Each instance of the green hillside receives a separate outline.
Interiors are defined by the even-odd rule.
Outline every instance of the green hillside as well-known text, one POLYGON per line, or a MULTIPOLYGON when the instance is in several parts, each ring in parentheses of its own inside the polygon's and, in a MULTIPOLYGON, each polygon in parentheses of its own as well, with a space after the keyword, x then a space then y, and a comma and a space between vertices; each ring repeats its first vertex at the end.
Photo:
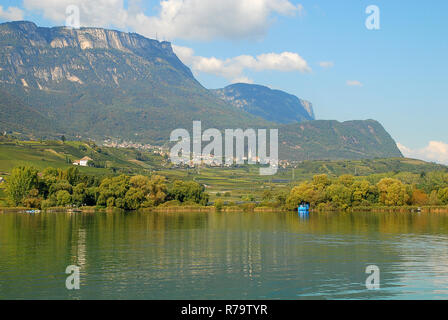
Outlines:
POLYGON ((338 122, 339 121, 323 121, 319 120, 287 125, 279 129, 281 158, 284 159, 307 160, 329 160, 401 157, 402 155, 393 139, 387 132, 380 123, 374 120, 338 122))
MULTIPOLYGON (((194 181, 206 185, 212 200, 226 195, 225 199, 229 201, 240 201, 244 197, 251 195, 260 200, 264 191, 271 190, 276 193, 285 192, 298 183, 309 179, 318 174, 326 174, 333 177, 349 174, 359 178, 368 177, 372 182, 376 182, 385 177, 394 177, 409 183, 423 184, 425 178, 433 172, 447 172, 448 168, 442 165, 416 160, 401 158, 328 161, 304 161, 290 168, 280 169, 276 175, 269 177, 259 175, 259 168, 255 166, 244 166, 236 168, 207 168, 173 169, 164 158, 151 152, 126 149, 99 147, 92 143, 80 142, 42 141, 18 141, 10 138, 0 137, 0 176, 7 177, 13 168, 19 166, 33 166, 40 170, 50 167, 59 168, 67 168, 72 166, 72 161, 88 156, 94 160, 96 167, 79 167, 82 173, 100 176, 110 176, 122 174, 139 174, 150 175, 154 173, 165 176, 171 181, 178 180, 194 181)), ((0 206, 5 196, 0 186, 0 206)))
POLYGON ((164 160, 161 156, 148 152, 142 152, 132 149, 122 149, 99 147, 92 143, 69 141, 64 142, 58 141, 45 141, 41 142, 31 141, 20 141, 2 138, 0 141, 0 172, 6 173, 10 172, 13 168, 22 165, 33 166, 40 170, 48 167, 61 168, 66 168, 72 166, 73 161, 78 160, 86 156, 90 157, 93 161, 95 167, 79 167, 85 173, 101 175, 105 174, 146 172, 148 173, 161 165, 164 160))

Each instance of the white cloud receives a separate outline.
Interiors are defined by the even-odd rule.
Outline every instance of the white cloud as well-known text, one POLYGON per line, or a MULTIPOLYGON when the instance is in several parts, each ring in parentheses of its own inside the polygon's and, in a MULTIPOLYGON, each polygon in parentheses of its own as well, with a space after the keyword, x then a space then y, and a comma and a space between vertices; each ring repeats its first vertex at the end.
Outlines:
POLYGON ((334 65, 334 63, 330 61, 323 61, 319 63, 320 67, 325 68, 332 68, 334 65))
POLYGON ((273 21, 273 17, 277 14, 287 16, 302 15, 304 11, 302 5, 295 5, 288 0, 162 0, 159 4, 160 10, 156 16, 147 16, 139 6, 140 0, 129 0, 127 9, 123 0, 23 0, 24 6, 27 10, 41 12, 44 17, 58 23, 63 23, 65 19, 65 10, 68 5, 79 5, 81 14, 81 26, 89 26, 130 28, 139 33, 152 38, 157 33, 161 37, 169 40, 176 39, 191 39, 208 40, 218 38, 243 39, 263 36, 273 21))
POLYGON ((261 71, 266 71, 299 72, 304 73, 311 72, 311 69, 306 61, 299 54, 290 52, 261 54, 255 57, 248 55, 243 55, 223 60, 214 57, 206 58, 208 57, 195 56, 193 49, 174 45, 173 48, 175 52, 184 63, 190 66, 195 73, 201 72, 215 75, 223 77, 234 82, 251 82, 251 80, 244 76, 244 70, 261 71))
POLYGON ((20 8, 16 7, 8 7, 7 9, 3 9, 2 5, 1 7, 0 5, 0 19, 10 21, 19 21, 24 19, 24 13, 20 8))
POLYGON ((405 146, 399 143, 396 144, 405 157, 424 160, 427 161, 440 163, 448 165, 448 144, 443 142, 437 141, 430 141, 426 147, 419 149, 412 149, 405 146))
POLYGON ((239 83, 254 84, 254 81, 251 79, 247 77, 243 76, 242 77, 236 78, 232 80, 232 83, 239 83))
POLYGON ((66 20, 66 8, 71 5, 75 5, 79 7, 80 13, 81 26, 110 27, 126 28, 133 15, 137 14, 139 10, 132 9, 134 7, 135 0, 130 0, 130 6, 128 10, 124 6, 124 0, 23 0, 23 5, 26 10, 33 12, 37 12, 42 14, 44 18, 48 19, 56 23, 63 25, 66 20))
POLYGON ((363 85, 360 81, 354 80, 349 80, 346 82, 348 86, 355 86, 362 87, 363 85))

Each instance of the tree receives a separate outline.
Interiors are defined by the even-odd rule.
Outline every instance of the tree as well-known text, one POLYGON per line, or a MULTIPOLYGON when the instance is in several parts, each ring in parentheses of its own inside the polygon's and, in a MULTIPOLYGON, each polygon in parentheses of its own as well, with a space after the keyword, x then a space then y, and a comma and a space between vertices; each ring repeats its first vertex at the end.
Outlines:
POLYGON ((297 209, 298 205, 303 201, 311 203, 313 205, 317 205, 316 199, 318 198, 317 193, 318 193, 315 189, 313 184, 309 182, 305 182, 297 186, 292 189, 289 195, 286 200, 286 205, 289 210, 293 210, 297 209))
POLYGON ((32 189, 38 189, 38 171, 31 167, 18 167, 13 169, 11 175, 7 180, 6 191, 8 198, 14 206, 22 205, 24 200, 29 194, 32 189))
POLYGON ((72 200, 72 198, 69 192, 65 190, 61 190, 56 193, 57 205, 60 206, 66 206, 71 204, 72 200))
POLYGON ((273 197, 273 195, 271 191, 269 190, 265 190, 264 192, 263 190, 262 199, 263 200, 271 200, 273 197))
POLYGON ((154 205, 156 206, 161 204, 166 201, 168 192, 165 177, 159 176, 160 175, 156 175, 151 177, 151 180, 149 185, 150 195, 150 200, 153 201, 154 205))
POLYGON ((133 187, 132 186, 126 194, 125 199, 126 205, 126 209, 135 210, 139 209, 146 200, 147 199, 142 189, 138 189, 133 187))
POLYGON ((37 189, 31 189, 27 197, 24 199, 23 204, 28 208, 40 209, 42 204, 42 199, 39 195, 39 190, 37 189))
POLYGON ((125 209, 126 207, 125 198, 126 194, 129 189, 129 177, 123 175, 120 176, 111 178, 105 178, 101 183, 97 191, 98 192, 97 199, 97 205, 102 206, 107 206, 107 203, 110 197, 115 199, 115 206, 118 208, 125 209))
POLYGON ((402 206, 408 204, 411 198, 405 185, 400 181, 396 179, 388 178, 384 178, 378 183, 379 197, 379 202, 387 206, 402 206))
POLYGON ((448 188, 443 188, 445 189, 440 189, 438 192, 438 198, 442 204, 447 205, 448 203, 448 188))
POLYGON ((182 203, 183 202, 193 202, 198 204, 205 205, 208 203, 209 198, 205 191, 205 187, 195 182, 190 181, 190 182, 179 181, 175 181, 169 191, 169 195, 171 200, 177 200, 182 203))
POLYGON ((219 199, 217 199, 214 204, 216 211, 220 212, 221 211, 222 211, 224 204, 223 200, 219 199))
POLYGON ((330 178, 329 180, 328 175, 324 174, 320 175, 317 175, 313 177, 313 184, 315 187, 319 189, 323 189, 329 186, 331 183, 330 178))
POLYGON ((371 185, 369 181, 365 180, 360 181, 355 181, 351 187, 352 193, 352 205, 369 205, 374 204, 378 202, 378 189, 376 185, 371 185))
POLYGON ((64 190, 68 192, 70 194, 72 193, 73 189, 72 185, 67 181, 65 180, 58 180, 50 186, 49 190, 49 194, 50 196, 57 193, 59 191, 64 190))
POLYGON ((338 183, 344 185, 346 187, 351 187, 353 185, 354 181, 354 176, 350 175, 343 175, 338 178, 338 183))
POLYGON ((328 196, 331 202, 335 204, 340 208, 346 209, 347 208, 351 205, 351 201, 352 195, 350 188, 346 186, 343 184, 338 183, 330 186, 329 186, 327 190, 328 196))
POLYGON ((87 184, 81 183, 72 188, 74 189, 73 190, 72 199, 74 205, 81 206, 87 203, 88 197, 87 195, 88 189, 86 185, 87 184))
POLYGON ((66 137, 63 135, 61 136, 61 140, 64 144, 66 140, 66 137))
POLYGON ((422 190, 418 189, 414 189, 412 195, 411 201, 413 205, 417 205, 422 206, 427 205, 429 200, 428 195, 422 190))

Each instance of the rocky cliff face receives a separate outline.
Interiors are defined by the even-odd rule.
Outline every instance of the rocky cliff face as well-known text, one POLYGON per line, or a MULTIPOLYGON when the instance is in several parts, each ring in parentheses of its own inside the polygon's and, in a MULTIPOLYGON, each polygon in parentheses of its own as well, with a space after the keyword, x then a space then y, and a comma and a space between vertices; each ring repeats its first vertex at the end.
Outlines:
POLYGON ((151 40, 136 34, 96 28, 84 28, 76 30, 62 27, 52 28, 40 28, 30 22, 14 22, 0 25, 0 65, 0 83, 14 84, 41 89, 49 89, 65 81, 76 84, 94 83, 111 86, 120 86, 120 81, 129 79, 138 80, 145 80, 152 77, 157 80, 156 68, 171 68, 183 76, 177 79, 187 78, 194 80, 190 70, 180 61, 174 53, 170 43, 151 40))
POLYGON ((267 87, 259 85, 245 84, 234 84, 222 89, 214 90, 215 94, 223 100, 254 115, 259 116, 267 120, 285 124, 304 121, 305 120, 315 120, 315 117, 312 104, 295 96, 279 90, 273 90, 267 87))

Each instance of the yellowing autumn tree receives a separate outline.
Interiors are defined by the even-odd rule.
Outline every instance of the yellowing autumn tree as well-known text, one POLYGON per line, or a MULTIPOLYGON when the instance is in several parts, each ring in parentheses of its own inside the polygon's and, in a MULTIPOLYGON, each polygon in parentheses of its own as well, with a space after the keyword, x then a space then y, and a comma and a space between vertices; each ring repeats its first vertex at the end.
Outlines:
POLYGON ((406 186, 400 181, 396 179, 388 178, 384 178, 378 183, 379 197, 379 202, 384 205, 389 206, 401 206, 409 204, 411 198, 409 194, 406 186))

